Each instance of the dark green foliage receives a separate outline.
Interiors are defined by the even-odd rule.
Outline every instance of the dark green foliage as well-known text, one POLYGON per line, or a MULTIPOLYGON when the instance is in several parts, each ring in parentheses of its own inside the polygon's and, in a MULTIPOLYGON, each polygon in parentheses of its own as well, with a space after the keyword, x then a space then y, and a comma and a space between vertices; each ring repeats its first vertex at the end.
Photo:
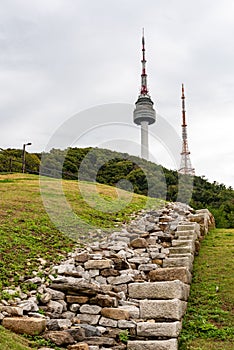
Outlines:
MULTIPOLYGON (((171 201, 180 201, 189 203, 194 209, 207 208, 215 215, 217 227, 223 227, 225 228, 234 227, 234 192, 232 188, 216 182, 211 183, 203 177, 178 176, 177 171, 169 170, 159 165, 134 156, 105 149, 91 148, 69 148, 65 150, 53 149, 48 153, 36 154, 26 153, 26 170, 30 173, 38 173, 40 160, 42 158, 41 173, 56 178, 62 177, 65 179, 76 179, 102 183, 127 189, 132 189, 136 193, 158 198, 162 198, 171 201), (125 182, 121 182, 124 178, 125 182)), ((18 150, 9 149, 0 152, 0 172, 20 172, 22 151, 18 150)))
MULTIPOLYGON (((11 149, 1 150, 0 148, 0 172, 21 172, 22 170, 22 150, 16 149, 11 149)), ((37 154, 30 153, 26 152, 26 172, 31 173, 38 173, 40 163, 40 159, 37 154)))
POLYGON ((190 205, 197 209, 206 207, 212 212, 215 217, 216 222, 216 226, 222 228, 234 228, 234 192, 231 187, 227 188, 224 184, 219 184, 216 182, 211 183, 207 181, 204 177, 199 177, 195 176, 194 181, 193 195, 190 205))

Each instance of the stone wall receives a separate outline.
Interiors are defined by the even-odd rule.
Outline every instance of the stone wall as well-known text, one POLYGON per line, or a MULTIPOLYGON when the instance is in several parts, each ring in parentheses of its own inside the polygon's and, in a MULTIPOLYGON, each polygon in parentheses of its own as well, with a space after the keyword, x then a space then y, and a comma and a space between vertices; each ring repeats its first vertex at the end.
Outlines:
MULTIPOLYGON (((156 211, 144 212, 119 232, 115 232, 101 241, 89 245, 83 249, 78 249, 69 255, 68 259, 46 272, 47 278, 37 276, 24 282, 36 284, 37 288, 26 295, 17 287, 18 295, 8 301, 2 300, 0 306, 0 316, 3 326, 19 333, 40 334, 45 338, 50 340, 58 346, 72 350, 102 350, 106 349, 119 350, 156 350, 177 350, 177 339, 182 327, 182 319, 186 309, 189 293, 194 256, 199 250, 201 239, 214 224, 214 219, 208 210, 194 211, 186 205, 179 203, 170 203, 164 208, 156 211)), ((8 293, 14 294, 15 290, 8 289, 8 293)))

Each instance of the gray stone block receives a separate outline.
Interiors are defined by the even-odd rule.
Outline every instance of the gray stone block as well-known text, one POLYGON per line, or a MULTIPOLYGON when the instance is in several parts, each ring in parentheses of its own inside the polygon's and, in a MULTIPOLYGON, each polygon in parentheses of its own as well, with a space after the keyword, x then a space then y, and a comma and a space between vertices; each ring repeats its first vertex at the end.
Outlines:
POLYGON ((104 260, 89 260, 86 262, 84 264, 85 269, 100 269, 111 268, 113 264, 112 260, 108 259, 104 260))
POLYGON ((197 233, 195 231, 191 230, 184 230, 182 231, 178 230, 177 232, 176 230, 175 237, 187 236, 191 238, 192 237, 196 237, 197 239, 197 233))
POLYGON ((172 242, 172 247, 189 247, 193 250, 195 250, 195 245, 193 237, 191 240, 191 238, 186 240, 178 239, 173 239, 172 242))
POLYGON ((4 327, 16 333, 22 334, 35 335, 41 334, 45 329, 46 327, 46 320, 41 318, 27 317, 22 316, 24 317, 7 317, 3 319, 2 324, 4 327))
POLYGON ((136 326, 136 322, 132 321, 124 320, 119 320, 118 323, 118 328, 122 329, 126 329, 135 328, 136 326))
POLYGON ((99 314, 102 309, 100 306, 96 305, 91 305, 85 304, 80 307, 80 313, 93 314, 99 314))
POLYGON ((145 341, 129 341, 127 345, 127 350, 177 350, 178 346, 177 345, 177 340, 175 339, 171 339, 169 340, 165 340, 145 341))
POLYGON ((173 299, 169 300, 144 300, 140 301, 140 318, 141 318, 145 320, 152 319, 159 320, 181 320, 181 319, 184 314, 186 309, 187 303, 178 299, 173 299))
POLYGON ((97 325, 100 318, 100 315, 84 314, 77 314, 77 318, 79 319, 81 323, 86 323, 92 325, 97 325))
POLYGON ((102 318, 99 321, 99 325, 106 327, 117 327, 118 323, 117 321, 109 318, 104 317, 100 317, 102 318))
POLYGON ((178 236, 174 235, 176 236, 178 241, 180 241, 184 243, 191 240, 194 242, 197 240, 197 235, 192 236, 190 235, 178 236))
POLYGON ((69 319, 49 319, 51 320, 47 320, 46 325, 47 329, 50 330, 54 331, 66 329, 70 327, 71 327, 72 323, 69 319))
POLYGON ((179 280, 187 284, 190 284, 191 282, 191 278, 192 278, 191 274, 187 268, 185 267, 170 267, 168 268, 161 268, 150 272, 149 275, 150 281, 166 281, 179 280))
POLYGON ((125 310, 129 312, 130 318, 134 319, 138 319, 139 318, 139 314, 140 312, 138 307, 131 305, 125 305, 117 307, 122 310, 125 310))
POLYGON ((132 275, 124 274, 121 275, 116 277, 108 277, 108 283, 115 285, 117 285, 127 283, 133 281, 134 279, 132 275))
POLYGON ((171 254, 170 252, 169 257, 170 258, 181 258, 188 257, 193 264, 194 259, 194 255, 190 253, 186 253, 182 254, 183 253, 179 254, 173 254, 173 253, 171 254))
POLYGON ((187 222, 189 223, 185 223, 179 224, 177 229, 181 231, 186 230, 192 230, 194 231, 196 226, 195 223, 187 222))
POLYGON ((163 264, 163 268, 170 267, 185 267, 189 269, 189 271, 192 271, 193 266, 191 258, 187 257, 183 257, 179 258, 178 257, 176 258, 168 258, 164 259, 163 264))
POLYGON ((193 253, 195 249, 192 249, 194 248, 190 245, 185 246, 181 247, 182 246, 176 247, 171 247, 169 248, 170 254, 170 255, 173 254, 184 254, 193 253))
POLYGON ((129 284, 128 289, 129 297, 136 299, 172 299, 177 298, 183 300, 187 300, 189 295, 189 286, 185 284, 178 280, 173 281, 155 282, 133 283, 129 284))
POLYGON ((158 323, 148 322, 141 322, 137 323, 137 334, 138 336, 149 337, 161 337, 174 338, 178 337, 179 334, 182 328, 182 322, 176 321, 174 322, 162 322, 158 323))

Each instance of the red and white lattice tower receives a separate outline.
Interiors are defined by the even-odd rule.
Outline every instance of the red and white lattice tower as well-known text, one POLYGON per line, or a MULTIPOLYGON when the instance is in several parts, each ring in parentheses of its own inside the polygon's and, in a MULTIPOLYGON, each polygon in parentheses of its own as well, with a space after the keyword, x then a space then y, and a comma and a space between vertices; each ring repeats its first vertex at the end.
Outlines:
POLYGON ((192 166, 190 158, 190 153, 188 148, 187 131, 186 117, 185 104, 184 86, 182 83, 182 98, 181 96, 182 102, 182 146, 181 159, 180 168, 178 171, 180 174, 195 175, 195 170, 192 166))

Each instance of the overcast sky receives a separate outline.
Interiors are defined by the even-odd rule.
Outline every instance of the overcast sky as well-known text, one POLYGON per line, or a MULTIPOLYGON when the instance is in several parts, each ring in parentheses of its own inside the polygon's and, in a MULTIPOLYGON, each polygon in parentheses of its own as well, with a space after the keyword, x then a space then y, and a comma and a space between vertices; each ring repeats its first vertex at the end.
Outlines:
POLYGON ((145 27, 147 69, 150 94, 159 117, 155 124, 151 126, 150 151, 154 160, 169 168, 176 169, 175 163, 168 147, 163 152, 165 132, 160 130, 163 120, 170 136, 170 127, 181 137, 181 83, 185 84, 189 145, 192 163, 198 176, 203 175, 211 181, 217 181, 234 187, 234 87, 234 0, 229 0, 54 0, 0 0, 0 118, 1 122, 0 135, 0 147, 21 148, 24 142, 33 142, 28 150, 38 152, 45 150, 60 126, 60 141, 54 146, 61 147, 74 145, 83 147, 87 145, 102 147, 111 144, 110 148, 139 155, 140 148, 133 145, 140 142, 140 129, 132 124, 132 112, 139 93, 141 66, 141 30, 145 27), (124 107, 120 117, 114 112, 109 115, 109 125, 103 126, 108 120, 99 113, 87 116, 83 111, 110 104, 110 110, 116 109, 114 104, 124 107), (74 126, 70 144, 62 141, 68 129, 62 127, 75 115, 78 121, 77 140, 74 142, 74 126), (90 130, 91 126, 89 118, 93 118, 94 129, 90 130))

